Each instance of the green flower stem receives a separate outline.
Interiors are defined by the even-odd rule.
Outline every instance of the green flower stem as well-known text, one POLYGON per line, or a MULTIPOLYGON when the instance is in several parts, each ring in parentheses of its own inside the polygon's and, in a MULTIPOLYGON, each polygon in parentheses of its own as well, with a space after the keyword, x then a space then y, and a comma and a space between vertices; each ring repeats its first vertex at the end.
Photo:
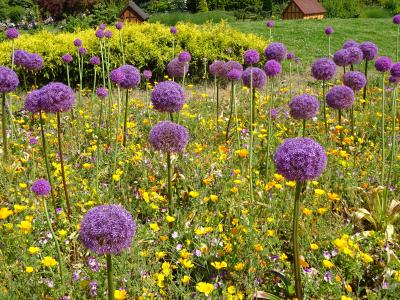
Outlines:
POLYGON ((293 222, 292 234, 293 250, 293 261, 294 265, 295 283, 296 299, 302 300, 303 296, 301 280, 299 255, 300 255, 299 251, 298 236, 298 222, 300 206, 301 191, 303 184, 300 182, 296 182, 295 201, 294 205, 293 222))
POLYGON ((82 91, 83 73, 83 57, 81 61, 81 56, 79 52, 79 49, 77 49, 78 66, 79 70, 79 83, 80 81, 78 100, 79 105, 81 105, 82 91))
POLYGON ((385 175, 384 177, 385 171, 385 74, 383 74, 382 81, 382 107, 381 126, 381 155, 382 159, 381 172, 381 184, 383 187, 385 175))
POLYGON ((42 143, 43 156, 45 161, 47 176, 51 189, 52 202, 54 209, 55 213, 56 211, 56 205, 54 192, 52 178, 50 172, 50 167, 48 159, 47 148, 47 144, 44 131, 44 121, 41 110, 39 113, 40 121, 40 127, 41 131, 42 143))
POLYGON ((292 99, 292 63, 293 62, 289 61, 289 99, 292 99))
POLYGON ((168 192, 169 210, 169 214, 172 215, 173 215, 174 206, 172 192, 172 172, 171 159, 171 155, 168 151, 167 153, 167 168, 168 188, 168 192))
POLYGON ((101 60, 102 75, 103 81, 103 85, 105 88, 106 84, 106 78, 105 67, 104 54, 105 56, 103 49, 103 44, 101 40, 100 39, 100 44, 101 60))
POLYGON ((94 67, 94 76, 93 89, 92 93, 94 94, 96 91, 96 84, 97 74, 96 67, 94 67))
POLYGON ((233 80, 231 82, 231 93, 230 110, 229 117, 227 126, 226 131, 226 143, 228 140, 229 136, 229 132, 231 120, 232 119, 233 109, 235 98, 235 84, 233 80))
POLYGON ((216 99, 217 103, 215 104, 217 105, 216 108, 216 126, 218 132, 219 126, 219 82, 216 78, 216 75, 215 77, 216 93, 216 99))
POLYGON ((113 173, 115 173, 116 168, 117 164, 118 144, 118 139, 120 123, 120 109, 121 95, 120 88, 118 85, 117 88, 118 95, 117 102, 117 113, 116 136, 115 141, 114 160, 114 169, 113 173))
POLYGON ((14 66, 15 54, 14 55, 15 51, 15 47, 14 40, 13 38, 11 41, 12 50, 11 57, 11 69, 14 70, 14 66))
MULTIPOLYGON (((340 127, 342 123, 342 111, 340 108, 338 111, 338 123, 340 127)), ((342 137, 342 129, 340 129, 339 138, 341 141, 342 137)))
POLYGON ((3 148, 3 157, 4 161, 7 161, 8 159, 8 149, 7 130, 7 123, 6 100, 6 96, 4 92, 2 95, 2 128, 3 148))
POLYGON ((322 99, 323 107, 323 112, 324 120, 325 132, 327 139, 328 137, 328 126, 327 122, 326 107, 325 95, 326 89, 326 83, 324 79, 322 83, 323 87, 322 99))
POLYGON ((69 88, 71 86, 70 83, 70 77, 69 66, 67 62, 66 65, 67 77, 67 81, 69 88))
POLYGON ((269 110, 268 115, 267 135, 266 155, 265 166, 265 178, 267 179, 269 176, 269 169, 270 151, 270 147, 272 135, 272 116, 273 102, 274 100, 272 90, 273 92, 273 84, 271 81, 271 94, 268 109, 269 110))
POLYGON ((62 257, 60 247, 58 242, 57 237, 55 233, 51 224, 51 223, 48 211, 47 202, 45 198, 43 198, 44 210, 46 218, 47 223, 50 231, 54 240, 58 257, 58 264, 61 282, 62 284, 64 283, 63 274, 63 270, 62 257))
POLYGON ((176 58, 175 57, 175 39, 173 35, 172 44, 173 42, 172 53, 172 59, 176 58))
POLYGON ((124 46, 124 42, 123 37, 122 30, 123 29, 119 30, 120 44, 122 56, 122 60, 124 65, 125 65, 125 59, 124 46))
POLYGON ((68 194, 66 181, 64 164, 62 146, 61 122, 60 112, 57 112, 57 128, 58 140, 59 152, 61 168, 62 180, 65 197, 66 201, 67 209, 67 214, 70 221, 72 211, 71 210, 71 206, 68 194))
POLYGON ((331 37, 329 34, 328 39, 328 52, 329 56, 328 56, 330 59, 331 55, 331 37))
MULTIPOLYGON (((236 149, 240 149, 241 147, 240 140, 239 123, 238 119, 237 104, 236 97, 234 97, 234 103, 235 119, 236 128, 237 140, 237 146, 238 148, 236 149)), ((235 85, 234 88, 235 90, 235 85)))
POLYGON ((254 113, 254 109, 253 104, 254 106, 253 95, 253 68, 251 64, 250 66, 250 119, 249 130, 250 134, 249 155, 249 168, 248 166, 249 172, 249 185, 250 201, 249 205, 252 205, 254 202, 253 179, 253 145, 254 139, 253 135, 254 113))
POLYGON ((400 33, 400 25, 397 25, 397 35, 396 50, 396 61, 400 60, 399 59, 399 49, 400 33))
POLYGON ((130 90, 126 89, 125 110, 124 121, 123 138, 123 144, 124 148, 126 146, 127 130, 127 121, 129 108, 128 105, 129 95, 129 91, 130 90))
MULTIPOLYGON (((366 79, 366 83, 363 89, 363 99, 366 100, 367 98, 367 94, 368 78, 368 60, 365 60, 365 67, 364 74, 366 79)), ((364 105, 365 107, 365 103, 364 101, 364 105)))
POLYGON ((108 292, 108 300, 114 300, 114 295, 113 278, 113 274, 112 259, 111 254, 107 254, 106 256, 107 266, 107 274, 108 292))
POLYGON ((354 135, 355 128, 355 124, 354 109, 354 105, 352 105, 350 109, 351 126, 351 134, 354 135))
POLYGON ((303 136, 302 134, 303 138, 306 136, 306 119, 303 119, 302 122, 302 130, 303 136))

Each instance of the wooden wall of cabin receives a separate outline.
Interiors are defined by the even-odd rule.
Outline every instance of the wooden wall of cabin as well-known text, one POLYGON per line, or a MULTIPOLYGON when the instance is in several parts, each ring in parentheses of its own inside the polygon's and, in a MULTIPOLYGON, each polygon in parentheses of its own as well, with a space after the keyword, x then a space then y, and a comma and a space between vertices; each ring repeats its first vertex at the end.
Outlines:
POLYGON ((283 14, 283 19, 302 19, 304 16, 303 12, 300 9, 294 2, 291 2, 289 6, 286 9, 283 14))

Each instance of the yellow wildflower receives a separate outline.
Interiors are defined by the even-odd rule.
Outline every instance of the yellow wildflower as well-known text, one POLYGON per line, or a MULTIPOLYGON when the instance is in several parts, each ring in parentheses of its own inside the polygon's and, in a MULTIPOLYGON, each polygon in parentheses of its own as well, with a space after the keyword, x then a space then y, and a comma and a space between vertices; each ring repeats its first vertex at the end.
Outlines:
POLYGON ((34 270, 34 268, 30 266, 27 266, 25 270, 27 274, 28 273, 32 273, 34 270))
POLYGON ((0 220, 6 219, 9 216, 13 214, 13 211, 8 209, 7 207, 3 207, 1 208, 0 209, 0 220))
POLYGON ((243 264, 245 263, 240 262, 238 263, 234 266, 234 267, 236 271, 241 271, 243 270, 245 265, 243 264))
POLYGON ((114 296, 115 300, 122 300, 126 299, 127 292, 124 290, 115 290, 114 292, 114 296))
POLYGON ((318 250, 319 248, 319 246, 317 244, 313 243, 311 245, 310 243, 310 248, 313 250, 318 250))
POLYGON ((38 247, 31 246, 30 248, 29 246, 28 252, 33 255, 37 254, 40 250, 40 248, 38 247))
POLYGON ((23 220, 25 221, 21 221, 19 225, 18 223, 18 226, 23 233, 26 234, 30 233, 32 230, 32 226, 31 222, 27 221, 23 220))
POLYGON ((202 282, 198 282, 196 286, 196 290, 201 293, 203 293, 207 296, 213 292, 214 288, 213 284, 202 282))
POLYGON ((57 265, 57 261, 53 258, 49 256, 45 256, 43 260, 41 261, 44 266, 48 267, 52 267, 57 265))
POLYGON ((211 265, 217 270, 224 269, 222 268, 227 268, 227 264, 224 260, 223 262, 212 262, 211 265))
POLYGON ((190 276, 186 275, 185 274, 181 280, 182 283, 186 285, 187 284, 188 284, 190 280, 190 276))
POLYGON ((335 266, 334 265, 334 264, 328 260, 324 259, 323 262, 323 266, 329 269, 330 269, 335 266))

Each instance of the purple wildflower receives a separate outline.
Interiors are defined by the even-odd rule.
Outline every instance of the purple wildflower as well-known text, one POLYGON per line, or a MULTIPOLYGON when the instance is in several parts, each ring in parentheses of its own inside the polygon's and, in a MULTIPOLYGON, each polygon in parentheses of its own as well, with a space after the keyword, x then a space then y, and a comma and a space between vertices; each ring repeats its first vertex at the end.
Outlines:
POLYGON ((15 91, 19 84, 19 80, 17 74, 12 70, 6 67, 2 66, 0 66, 0 93, 6 93, 10 92, 15 91))
POLYGON ((270 28, 274 27, 275 23, 273 20, 269 20, 266 22, 266 26, 269 28, 270 28))
POLYGON ((88 257, 87 259, 87 263, 91 270, 95 272, 98 272, 100 269, 100 265, 98 261, 97 262, 96 258, 92 257, 88 257))
POLYGON ((89 63, 92 65, 100 65, 101 62, 99 57, 98 56, 94 56, 90 58, 89 63))
POLYGON ((188 73, 189 68, 189 64, 185 62, 181 62, 178 58, 175 58, 168 63, 167 67, 167 71, 170 77, 182 77, 188 73))
POLYGON ((289 103, 290 113, 291 117, 298 120, 303 119, 310 119, 316 116, 317 113, 319 109, 319 103, 316 97, 313 96, 308 94, 303 94, 301 95, 293 98, 291 102, 289 103))
POLYGON ((75 39, 73 43, 75 47, 81 47, 82 45, 82 40, 80 39, 75 39))
POLYGON ((288 61, 289 60, 293 60, 295 58, 295 54, 292 52, 288 52, 286 57, 288 61))
POLYGON ((380 57, 376 60, 375 65, 376 70, 380 72, 386 72, 390 70, 392 65, 392 60, 388 57, 382 56, 384 57, 380 57))
POLYGON ((329 26, 325 28, 325 34, 328 35, 332 35, 330 34, 334 33, 334 31, 332 27, 330 26, 329 26))
POLYGON ((277 61, 273 59, 271 60, 269 60, 265 63, 264 70, 268 78, 269 77, 274 77, 278 75, 282 72, 282 68, 280 63, 277 61))
POLYGON ((68 86, 62 83, 54 82, 48 84, 41 89, 42 96, 40 105, 42 110, 46 112, 51 113, 64 112, 70 110, 73 106, 75 102, 75 95, 72 89, 68 86))
POLYGON ((349 56, 350 54, 348 50, 346 49, 340 49, 334 54, 333 59, 333 60, 337 66, 341 66, 344 67, 348 65, 349 65, 349 56))
POLYGON ((71 63, 73 59, 72 55, 71 55, 67 53, 68 54, 64 54, 62 57, 63 62, 66 63, 71 63))
POLYGON ((285 59, 286 58, 287 50, 284 44, 276 42, 273 42, 265 49, 264 54, 268 61, 269 60, 275 59, 279 62, 285 59))
POLYGON ((99 29, 104 31, 106 28, 106 24, 102 23, 100 24, 99 25, 99 29))
POLYGON ((224 65, 224 76, 227 77, 229 72, 235 69, 235 70, 239 70, 241 72, 243 71, 243 67, 239 62, 231 60, 231 61, 226 62, 224 65))
POLYGON ((390 71, 391 75, 395 77, 400 77, 400 62, 396 62, 398 63, 393 64, 390 71))
POLYGON ((356 71, 351 71, 344 74, 343 81, 344 85, 348 86, 349 87, 354 91, 358 91, 362 89, 366 84, 366 78, 364 74, 360 72, 356 71))
POLYGON ((87 49, 84 47, 80 47, 78 50, 78 51, 80 55, 84 55, 87 54, 87 49))
POLYGON ((124 76, 122 81, 118 82, 118 83, 122 88, 126 89, 130 89, 136 87, 140 82, 141 77, 140 74, 139 70, 135 67, 131 65, 126 64, 116 69, 122 72, 124 76))
POLYGON ((97 88, 96 91, 96 95, 100 98, 104 98, 108 96, 108 90, 105 88, 101 86, 97 88))
POLYGON ((95 281, 91 281, 89 284, 89 295, 93 297, 96 296, 97 296, 97 282, 95 281))
POLYGON ((237 81, 241 79, 242 75, 242 71, 237 69, 233 69, 229 71, 226 76, 227 79, 233 81, 237 81))
POLYGON ((171 26, 173 27, 170 27, 170 33, 174 35, 177 34, 177 28, 175 26, 171 26))
POLYGON ((43 179, 38 179, 32 184, 31 188, 32 192, 38 196, 47 196, 50 194, 51 188, 50 184, 47 180, 43 179))
POLYGON ((24 110, 34 113, 40 112, 41 108, 41 103, 42 93, 40 89, 38 90, 34 90, 29 93, 26 97, 24 106, 24 110))
POLYGON ((343 45, 343 47, 341 48, 346 49, 352 47, 359 47, 359 43, 355 42, 357 41, 351 40, 347 40, 343 45))
POLYGON ((378 47, 373 43, 368 41, 360 44, 359 48, 360 48, 363 54, 363 59, 366 60, 373 60, 377 57, 378 51, 378 47))
POLYGON ((118 84, 119 84, 124 80, 125 76, 124 72, 123 72, 118 68, 113 70, 110 73, 110 78, 113 83, 118 84))
POLYGON ((274 160, 277 172, 282 175, 288 180, 303 182, 309 180, 317 179, 322 173, 326 167, 327 157, 324 148, 311 138, 291 138, 285 140, 279 147, 274 156, 274 160))
POLYGON ((336 109, 343 109, 350 108, 354 102, 355 98, 355 97, 354 93, 352 89, 346 86, 335 86, 327 93, 326 98, 326 102, 329 107, 336 109))
POLYGON ((350 47, 348 48, 347 49, 349 54, 348 58, 349 64, 355 65, 353 64, 358 64, 362 61, 364 56, 363 53, 359 47, 350 47))
POLYGON ((26 63, 29 58, 29 53, 24 50, 15 50, 14 53, 14 61, 15 65, 19 67, 23 67, 26 63))
POLYGON ((189 52, 185 51, 184 51, 180 53, 179 52, 178 59, 179 61, 183 63, 187 63, 191 60, 191 56, 189 52))
POLYGON ((113 34, 112 31, 108 30, 107 29, 104 33, 104 36, 109 39, 112 38, 113 34))
POLYGON ((326 81, 331 79, 335 76, 336 72, 336 67, 335 63, 331 60, 326 58, 322 58, 317 60, 313 63, 311 71, 314 78, 318 80, 322 80, 326 81))
POLYGON ((186 97, 183 89, 178 83, 171 81, 166 81, 156 84, 151 94, 151 101, 154 108, 155 109, 161 112, 177 112, 181 110, 185 102, 186 97))
POLYGON ((147 82, 148 81, 152 78, 152 71, 148 70, 144 70, 143 72, 143 76, 147 82))
POLYGON ((115 25, 115 26, 117 30, 121 30, 123 27, 123 23, 121 22, 117 22, 115 25))
POLYGON ((39 54, 35 53, 30 53, 32 54, 28 54, 27 60, 26 60, 24 65, 23 65, 27 70, 32 71, 36 71, 42 69, 44 66, 44 61, 42 57, 39 54))
POLYGON ((220 60, 215 60, 211 65, 210 63, 209 69, 209 73, 217 77, 223 77, 225 74, 225 62, 220 60))
POLYGON ((400 77, 392 76, 389 77, 389 82, 393 84, 398 84, 400 81, 400 77))
MULTIPOLYGON (((252 84, 253 88, 261 88, 264 86, 266 79, 266 75, 264 71, 259 68, 253 66, 252 71, 252 84)), ((243 84, 247 87, 250 87, 250 78, 251 76, 250 67, 249 67, 245 69, 242 75, 243 84)))
POLYGON ((100 39, 104 38, 105 35, 103 30, 102 29, 98 29, 97 31, 96 29, 95 36, 100 39))
POLYGON ((10 40, 18 38, 19 34, 18 30, 15 28, 8 28, 6 32, 6 35, 7 39, 12 39, 10 40))
POLYGON ((397 25, 400 25, 400 14, 398 14, 394 16, 393 19, 393 23, 397 25))
POLYGON ((249 49, 244 52, 244 63, 247 65, 252 65, 256 64, 260 61, 260 57, 258 51, 253 49, 249 49))
POLYGON ((188 130, 184 127, 178 124, 168 121, 161 121, 152 128, 149 135, 150 142, 155 150, 159 150, 164 152, 173 153, 177 153, 182 152, 185 148, 188 142, 189 136, 188 130))

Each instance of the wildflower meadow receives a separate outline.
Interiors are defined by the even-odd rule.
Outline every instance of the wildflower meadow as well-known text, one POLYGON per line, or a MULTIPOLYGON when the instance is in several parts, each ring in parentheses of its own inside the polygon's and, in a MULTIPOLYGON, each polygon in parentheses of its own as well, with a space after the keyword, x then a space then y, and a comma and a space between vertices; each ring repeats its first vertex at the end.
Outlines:
POLYGON ((400 227, 400 115, 399 111, 400 57, 400 14, 387 20, 390 30, 373 34, 390 36, 396 51, 381 55, 383 45, 354 36, 338 44, 335 26, 329 26, 319 33, 325 41, 324 49, 302 48, 314 60, 309 64, 273 35, 277 20, 265 22, 265 36, 241 33, 225 23, 197 25, 182 23, 169 27, 159 24, 100 24, 96 28, 64 33, 45 30, 32 34, 8 28, 0 45, 1 140, 0 211, 0 299, 116 299, 342 299, 400 299, 400 227))

